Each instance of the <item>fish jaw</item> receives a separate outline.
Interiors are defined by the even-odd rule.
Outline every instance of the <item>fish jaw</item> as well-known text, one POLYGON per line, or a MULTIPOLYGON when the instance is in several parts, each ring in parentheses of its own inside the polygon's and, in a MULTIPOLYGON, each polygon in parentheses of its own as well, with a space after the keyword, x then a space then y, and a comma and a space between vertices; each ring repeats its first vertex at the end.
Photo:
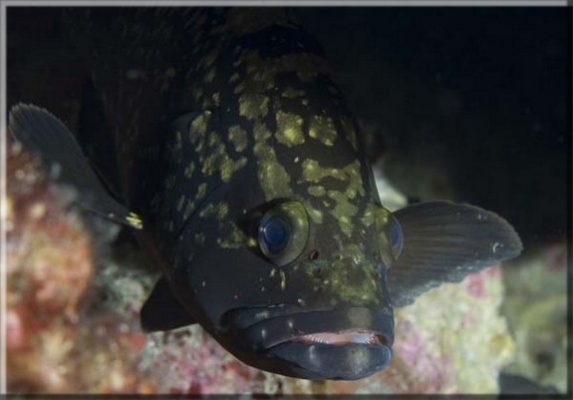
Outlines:
MULTIPOLYGON (((376 310, 359 307, 346 308, 348 309, 288 313, 268 318, 238 330, 231 327, 229 337, 242 338, 244 352, 252 355, 241 359, 253 366, 296 378, 316 380, 326 379, 335 380, 354 380, 363 378, 385 369, 389 366, 392 356, 393 331, 394 323, 392 314, 385 310, 376 310)), ((244 316, 254 313, 251 309, 232 310, 227 316, 229 321, 244 321, 244 316)))

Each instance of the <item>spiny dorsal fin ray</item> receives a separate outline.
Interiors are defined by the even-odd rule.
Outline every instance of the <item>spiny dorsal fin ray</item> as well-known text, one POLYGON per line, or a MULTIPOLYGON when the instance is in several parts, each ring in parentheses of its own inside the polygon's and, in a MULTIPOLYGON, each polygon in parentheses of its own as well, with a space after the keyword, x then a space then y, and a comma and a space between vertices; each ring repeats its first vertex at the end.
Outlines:
POLYGON ((477 272, 486 267, 495 265, 504 260, 518 256, 522 249, 522 243, 518 235, 508 222, 496 214, 475 206, 444 201, 432 201, 409 206, 394 213, 404 232, 404 244, 402 254, 389 271, 389 284, 392 298, 395 306, 399 307, 411 304, 417 296, 444 282, 459 282, 468 274, 477 272))
POLYGON ((137 229, 142 229, 142 219, 113 198, 96 175, 75 139, 73 135, 61 121, 45 109, 32 105, 28 105, 19 103, 11 109, 9 117, 9 127, 15 138, 29 150, 38 152, 47 163, 58 164, 61 168, 59 180, 75 187, 78 192, 77 202, 86 208, 104 217, 137 229))

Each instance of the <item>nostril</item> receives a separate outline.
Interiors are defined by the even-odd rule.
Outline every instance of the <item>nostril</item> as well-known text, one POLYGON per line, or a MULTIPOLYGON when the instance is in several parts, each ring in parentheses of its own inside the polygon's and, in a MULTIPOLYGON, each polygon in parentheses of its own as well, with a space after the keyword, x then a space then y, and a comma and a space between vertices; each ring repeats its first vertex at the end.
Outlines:
POLYGON ((312 261, 314 261, 318 259, 320 254, 319 253, 317 250, 312 250, 309 255, 309 259, 312 261))

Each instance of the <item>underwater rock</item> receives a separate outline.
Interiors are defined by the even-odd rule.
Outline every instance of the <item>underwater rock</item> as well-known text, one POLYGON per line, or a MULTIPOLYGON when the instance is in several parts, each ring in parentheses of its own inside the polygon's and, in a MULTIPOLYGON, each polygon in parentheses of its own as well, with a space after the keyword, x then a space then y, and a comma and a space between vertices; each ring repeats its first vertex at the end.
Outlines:
POLYGON ((503 312, 507 318, 509 326, 515 338, 517 350, 515 361, 506 368, 503 372, 525 378, 542 387, 553 388, 559 393, 567 393, 567 351, 568 347, 567 330, 567 273, 569 256, 565 239, 545 244, 530 252, 518 262, 507 265, 504 269, 504 281, 507 288, 503 306, 503 312))
POLYGON ((132 323, 112 310, 99 306, 101 293, 94 283, 95 268, 92 255, 97 241, 88 230, 79 211, 70 205, 74 197, 72 190, 53 183, 37 158, 22 150, 18 144, 8 146, 7 177, 6 215, 2 215, 7 231, 6 249, 7 253, 7 389, 9 393, 120 393, 125 392, 144 393, 153 391, 152 383, 136 370, 136 361, 146 338, 132 323))

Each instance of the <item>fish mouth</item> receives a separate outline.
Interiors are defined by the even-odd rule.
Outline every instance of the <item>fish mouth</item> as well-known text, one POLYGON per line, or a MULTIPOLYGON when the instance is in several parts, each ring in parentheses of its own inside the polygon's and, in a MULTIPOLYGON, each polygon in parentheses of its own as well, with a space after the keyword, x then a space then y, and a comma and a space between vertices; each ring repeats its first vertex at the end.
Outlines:
MULTIPOLYGON (((363 378, 388 367, 392 356, 393 331, 394 323, 392 314, 387 311, 356 307, 347 309, 288 313, 260 320, 241 329, 241 336, 249 350, 261 356, 261 367, 255 362, 250 364, 285 375, 306 379, 354 380, 363 378)), ((233 310, 228 316, 231 322, 245 323, 245 316, 256 314, 257 309, 233 310)), ((272 314, 282 314, 273 310, 272 314)))

